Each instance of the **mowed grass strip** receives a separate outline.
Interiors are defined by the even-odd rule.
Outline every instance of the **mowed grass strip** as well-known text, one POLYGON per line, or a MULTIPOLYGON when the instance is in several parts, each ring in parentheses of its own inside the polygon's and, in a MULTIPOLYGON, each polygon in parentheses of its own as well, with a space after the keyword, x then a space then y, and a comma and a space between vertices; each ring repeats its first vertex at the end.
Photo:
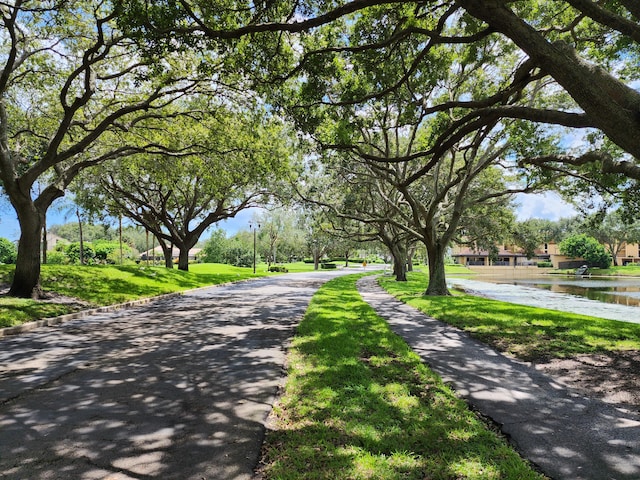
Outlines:
POLYGON ((513 304, 465 294, 458 294, 448 297, 428 297, 422 295, 427 287, 427 275, 410 271, 407 282, 397 282, 391 277, 381 277, 378 282, 391 294, 431 316, 461 329, 502 351, 528 361, 570 357, 581 354, 601 353, 611 351, 640 350, 640 324, 602 319, 588 316, 513 304))
POLYGON ((489 428, 428 369, 402 339, 391 332, 387 324, 361 299, 356 289, 357 275, 335 278, 323 286, 314 297, 294 339, 288 358, 288 379, 283 395, 273 411, 273 427, 266 437, 261 474, 266 479, 516 479, 542 479, 505 441, 489 428))
MULTIPOLYGON (((192 264, 188 272, 157 266, 148 266, 141 264, 128 266, 43 265, 41 271, 41 284, 45 292, 52 292, 81 300, 87 303, 84 308, 109 305, 212 285, 264 276, 268 274, 263 269, 254 275, 252 269, 218 264, 192 264)), ((38 319, 51 317, 76 311, 81 307, 77 305, 51 302, 45 302, 5 297, 0 297, 0 327, 7 327, 38 319)), ((9 284, 15 267, 11 265, 1 265, 0 270, 0 283, 9 284)))

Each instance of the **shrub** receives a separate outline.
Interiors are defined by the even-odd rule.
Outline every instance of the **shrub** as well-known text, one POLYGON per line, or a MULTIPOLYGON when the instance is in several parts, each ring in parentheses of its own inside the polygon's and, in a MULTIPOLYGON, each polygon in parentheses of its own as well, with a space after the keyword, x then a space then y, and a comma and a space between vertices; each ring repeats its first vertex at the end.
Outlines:
POLYGON ((273 265, 269 267, 269 271, 271 272, 275 272, 288 273, 288 269, 286 267, 282 266, 273 265))
MULTIPOLYGON (((241 246, 233 246, 224 252, 224 263, 230 264, 235 266, 244 267, 251 267, 253 264, 253 251, 245 249, 241 246)), ((256 262, 260 262, 258 258, 256 258, 256 262)))
POLYGON ((9 240, 5 238, 0 238, 0 263, 4 263, 9 264, 15 263, 17 255, 17 250, 15 244, 9 240))
POLYGON ((62 251, 56 250, 47 252, 47 264, 56 265, 68 264, 68 256, 62 251))
POLYGON ((548 268, 553 267, 553 265, 551 261, 540 261, 536 263, 539 268, 548 268))
MULTIPOLYGON (((80 242, 74 242, 67 245, 65 251, 70 263, 80 263, 80 242)), ((95 253, 92 243, 84 242, 83 245, 83 258, 85 263, 89 264, 94 263, 95 253)))

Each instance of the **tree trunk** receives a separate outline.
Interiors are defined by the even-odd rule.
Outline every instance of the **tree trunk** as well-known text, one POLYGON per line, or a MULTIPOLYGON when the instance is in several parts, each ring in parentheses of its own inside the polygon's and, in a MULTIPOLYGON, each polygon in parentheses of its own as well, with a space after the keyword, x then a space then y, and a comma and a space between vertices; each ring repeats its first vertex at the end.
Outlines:
POLYGON ((179 248, 179 252, 178 269, 184 271, 188 271, 189 267, 189 247, 187 246, 180 246, 179 248))
POLYGON ((83 236, 82 223, 81 216, 79 210, 77 208, 76 212, 78 220, 79 229, 80 251, 80 264, 84 266, 84 245, 83 236))
POLYGON ((446 284, 445 265, 445 254, 446 248, 437 241, 434 245, 426 245, 428 256, 429 280, 428 286, 425 295, 430 296, 446 296, 450 295, 446 284))
POLYGON ((42 234, 42 248, 41 246, 42 252, 41 261, 42 265, 47 263, 47 253, 48 247, 47 236, 47 232, 46 213, 43 217, 42 234))
POLYGON ((123 265, 123 246, 122 225, 122 216, 119 216, 119 240, 120 260, 120 265, 123 265))
POLYGON ((18 218, 21 232, 19 241, 14 278, 9 291, 10 296, 25 298, 37 298, 43 295, 39 284, 41 267, 40 260, 41 239, 42 227, 42 218, 35 207, 32 202, 24 202, 24 205, 17 206, 14 204, 18 218))
POLYGON ((165 262, 165 267, 171 269, 173 269, 173 261, 172 257, 173 245, 168 246, 164 240, 158 239, 160 245, 162 249, 165 262))
POLYGON ((405 249, 399 244, 396 244, 390 248, 393 259, 393 272, 396 278, 396 281, 403 282, 407 282, 407 254, 405 249))

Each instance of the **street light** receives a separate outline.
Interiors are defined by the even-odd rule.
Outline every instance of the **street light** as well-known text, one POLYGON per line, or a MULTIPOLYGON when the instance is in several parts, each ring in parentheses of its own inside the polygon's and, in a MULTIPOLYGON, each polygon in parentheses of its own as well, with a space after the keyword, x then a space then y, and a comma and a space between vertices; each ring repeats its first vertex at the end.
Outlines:
POLYGON ((252 221, 249 221, 249 225, 250 231, 253 230, 253 272, 255 275, 256 271, 256 230, 260 228, 260 224, 252 221))

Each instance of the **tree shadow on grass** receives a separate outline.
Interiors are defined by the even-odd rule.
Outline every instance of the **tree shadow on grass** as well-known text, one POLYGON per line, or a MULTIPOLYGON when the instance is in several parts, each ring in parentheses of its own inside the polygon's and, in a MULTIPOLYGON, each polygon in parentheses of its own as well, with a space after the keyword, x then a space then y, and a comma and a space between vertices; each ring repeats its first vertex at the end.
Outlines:
POLYGON ((401 339, 391 333, 385 323, 377 317, 369 306, 358 300, 344 280, 332 288, 324 287, 315 297, 294 341, 295 357, 301 359, 302 366, 294 368, 290 375, 289 387, 280 407, 279 429, 268 434, 265 450, 265 476, 269 478, 296 478, 295 472, 304 472, 304 478, 447 478, 539 478, 495 433, 491 431, 424 366, 401 339))

